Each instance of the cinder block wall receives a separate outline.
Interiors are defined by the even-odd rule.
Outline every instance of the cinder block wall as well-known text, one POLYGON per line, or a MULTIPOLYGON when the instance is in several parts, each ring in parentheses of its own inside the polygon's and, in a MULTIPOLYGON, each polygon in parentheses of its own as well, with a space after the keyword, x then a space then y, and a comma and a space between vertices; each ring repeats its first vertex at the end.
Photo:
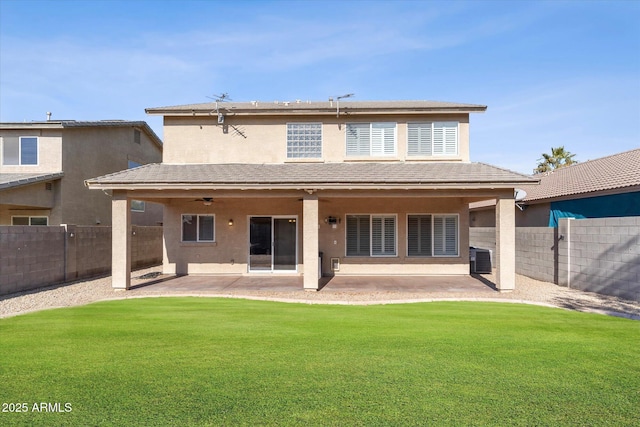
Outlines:
POLYGON ((558 275, 558 285, 640 301, 640 217, 621 217, 619 218, 585 219, 579 220, 561 219, 557 230, 563 237, 559 242, 558 275))
MULTIPOLYGON (((0 226, 0 295, 23 291, 84 278, 108 274, 111 270, 111 227, 66 225, 45 227, 37 226, 0 226)), ((162 227, 154 227, 132 226, 132 268, 162 264, 162 227)))
MULTIPOLYGON (((640 217, 622 217, 618 218, 583 219, 561 219, 557 229, 545 227, 516 227, 516 273, 537 279, 576 289, 640 301, 640 217)), ((495 229, 491 227, 470 228, 470 245, 487 249, 495 249, 495 229)))
POLYGON ((545 227, 518 227, 516 230, 516 273, 524 275, 538 280, 555 283, 555 267, 557 255, 557 249, 555 243, 555 239, 556 229, 545 227))
POLYGON ((495 227, 470 227, 470 246, 478 248, 487 249, 492 250, 492 263, 495 268, 496 240, 496 231, 495 227))
POLYGON ((47 227, 29 226, 0 226, 0 295, 36 288, 45 284, 52 284, 64 281, 65 273, 65 261, 64 257, 65 245, 64 227, 56 226, 47 227))

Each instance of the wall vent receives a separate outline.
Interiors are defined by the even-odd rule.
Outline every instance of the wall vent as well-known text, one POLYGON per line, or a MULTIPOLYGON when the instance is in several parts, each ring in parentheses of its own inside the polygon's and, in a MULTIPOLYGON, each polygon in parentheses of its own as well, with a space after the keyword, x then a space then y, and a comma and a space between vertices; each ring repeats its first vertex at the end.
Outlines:
POLYGON ((339 271, 340 269, 340 259, 338 258, 331 258, 330 260, 331 270, 334 271, 339 271))
POLYGON ((46 184, 45 182, 45 189, 48 191, 52 191, 52 184, 51 182, 47 182, 46 184))

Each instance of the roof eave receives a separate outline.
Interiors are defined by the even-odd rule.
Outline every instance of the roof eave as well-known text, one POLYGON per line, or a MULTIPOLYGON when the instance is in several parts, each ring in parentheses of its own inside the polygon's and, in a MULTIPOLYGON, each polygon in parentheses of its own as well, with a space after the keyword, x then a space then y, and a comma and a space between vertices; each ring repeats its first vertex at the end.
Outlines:
POLYGON ((103 183, 96 181, 85 181, 85 185, 90 189, 117 190, 131 191, 136 190, 263 190, 302 190, 306 189, 323 190, 450 190, 505 189, 515 188, 523 182, 449 182, 419 183, 412 182, 402 183, 338 183, 316 182, 270 183, 149 183, 139 183, 115 182, 103 183))

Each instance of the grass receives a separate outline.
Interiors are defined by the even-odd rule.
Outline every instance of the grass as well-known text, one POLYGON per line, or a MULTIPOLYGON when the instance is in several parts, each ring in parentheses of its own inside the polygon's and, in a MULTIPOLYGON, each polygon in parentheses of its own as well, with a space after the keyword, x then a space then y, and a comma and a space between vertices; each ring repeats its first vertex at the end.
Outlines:
POLYGON ((640 425, 640 322, 557 309, 510 304, 453 302, 375 306, 339 306, 292 304, 228 299, 182 298, 151 298, 97 303, 86 306, 41 312, 0 320, 0 400, 4 403, 27 403, 27 413, 0 412, 0 425, 321 425, 325 426, 442 425, 640 425), (71 412, 33 412, 33 405, 41 402, 71 406, 71 412))

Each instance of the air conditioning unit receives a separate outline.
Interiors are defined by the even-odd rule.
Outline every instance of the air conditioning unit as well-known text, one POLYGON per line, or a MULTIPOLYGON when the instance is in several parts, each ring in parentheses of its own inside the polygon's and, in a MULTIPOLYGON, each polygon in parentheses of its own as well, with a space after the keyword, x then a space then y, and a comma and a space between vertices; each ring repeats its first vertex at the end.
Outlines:
POLYGON ((470 247, 469 251, 470 257, 470 269, 471 273, 485 274, 492 273, 492 255, 491 250, 485 249, 480 248, 470 247))

